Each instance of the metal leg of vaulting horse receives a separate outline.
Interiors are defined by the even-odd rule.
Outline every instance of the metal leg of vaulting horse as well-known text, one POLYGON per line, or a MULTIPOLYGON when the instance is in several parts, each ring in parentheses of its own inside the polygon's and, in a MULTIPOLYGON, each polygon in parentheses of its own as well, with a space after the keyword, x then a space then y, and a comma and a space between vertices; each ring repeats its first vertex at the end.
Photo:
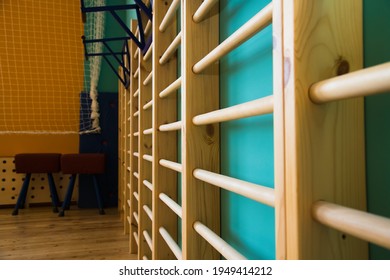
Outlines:
POLYGON ((31 176, 31 173, 27 173, 29 174, 26 174, 26 177, 24 181, 18 197, 16 204, 12 213, 12 215, 18 215, 18 212, 19 208, 24 208, 24 206, 27 194, 29 184, 31 176))
POLYGON ((92 175, 93 179, 93 182, 96 195, 99 210, 99 214, 102 215, 106 214, 105 213, 103 208, 103 204, 100 192, 100 190, 96 175, 92 175))
POLYGON ((57 208, 59 205, 59 201, 57 192, 53 177, 51 173, 47 173, 49 186, 51 195, 52 206, 53 208, 53 213, 58 213, 58 208, 57 208))
POLYGON ((59 216, 62 217, 64 216, 66 208, 67 209, 69 209, 72 195, 77 174, 73 174, 71 177, 69 182, 67 191, 63 202, 62 207, 59 213, 59 216))

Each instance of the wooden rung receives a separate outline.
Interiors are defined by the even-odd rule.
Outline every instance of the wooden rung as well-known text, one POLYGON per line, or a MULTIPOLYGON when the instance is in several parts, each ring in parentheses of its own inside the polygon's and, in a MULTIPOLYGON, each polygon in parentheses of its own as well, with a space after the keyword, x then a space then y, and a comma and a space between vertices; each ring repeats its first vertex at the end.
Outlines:
POLYGON ((139 201, 139 196, 137 192, 133 192, 133 194, 137 201, 139 201))
POLYGON ((131 117, 128 117, 127 120, 130 121, 131 121, 131 117))
POLYGON ((137 50, 136 50, 134 55, 134 59, 138 59, 137 58, 139 54, 140 50, 138 47, 137 50))
POLYGON ((133 234, 136 244, 139 246, 139 239, 138 234, 139 233, 135 232, 133 234))
POLYGON ((208 66, 217 61, 223 56, 239 46, 247 40, 266 27, 272 22, 272 16, 273 6, 272 2, 271 2, 253 17, 218 46, 214 49, 202 59, 193 66, 193 72, 198 74, 205 70, 208 66))
POLYGON ((180 31, 175 38, 168 47, 163 54, 158 62, 162 65, 168 62, 169 60, 174 54, 180 45, 181 43, 182 38, 181 34, 182 35, 181 31, 180 31))
POLYGON ((176 10, 178 9, 180 2, 180 0, 173 0, 164 17, 159 27, 159 31, 162 32, 164 32, 167 28, 169 25, 169 24, 175 16, 176 10))
POLYGON ((162 98, 166 97, 177 90, 181 87, 182 79, 180 76, 177 80, 176 80, 166 88, 162 91, 159 93, 159 97, 162 98))
POLYGON ((147 205, 143 205, 143 208, 145 212, 148 216, 151 221, 153 221, 153 215, 152 211, 147 205))
POLYGON ((159 196, 160 199, 177 215, 181 218, 182 218, 182 207, 173 200, 167 195, 164 193, 160 193, 159 196))
POLYGON ((161 125, 160 124, 159 131, 163 131, 167 132, 170 131, 174 131, 181 130, 182 126, 182 121, 177 121, 177 122, 161 125))
POLYGON ((152 249, 152 240, 149 234, 145 229, 143 232, 143 234, 148 245, 150 249, 151 251, 152 249))
POLYGON ((139 218, 138 213, 134 211, 133 214, 134 217, 137 223, 138 225, 139 223, 139 218))
POLYGON ((206 17, 208 13, 218 1, 219 0, 204 0, 197 10, 193 16, 193 18, 194 22, 199 23, 206 17))
POLYGON ((149 162, 153 162, 153 157, 150 155, 144 154, 143 157, 143 159, 149 161, 149 162))
POLYGON ((150 129, 145 129, 143 132, 144 135, 149 135, 153 134, 153 128, 148 128, 150 129))
POLYGON ((263 98, 222 109, 200 115, 194 117, 192 122, 196 125, 203 125, 227 121, 244 118, 267 114, 273 113, 273 96, 268 96, 263 98))
POLYGON ((143 85, 146 86, 152 81, 153 73, 153 71, 151 71, 148 76, 147 76, 143 82, 143 85))
POLYGON ((382 93, 390 90, 390 62, 386 63, 360 70, 315 83, 310 88, 310 97, 313 102, 318 103, 322 103, 339 100, 357 97, 366 96, 382 93))
POLYGON ((147 256, 144 255, 142 258, 144 260, 149 260, 147 256))
POLYGON ((127 186, 130 191, 131 187, 130 183, 127 184, 127 185, 127 186))
POLYGON ((133 173, 134 177, 137 177, 135 178, 139 179, 139 174, 136 172, 133 173))
POLYGON ((178 260, 182 260, 182 251, 181 249, 176 242, 171 236, 168 232, 164 227, 160 227, 159 230, 160 233, 163 238, 168 246, 171 250, 178 260))
POLYGON ((135 132, 133 135, 134 137, 138 137, 139 136, 139 132, 135 132))
POLYGON ((134 74, 134 78, 137 79, 139 75, 139 71, 140 71, 138 67, 134 74))
POLYGON ((180 173, 182 172, 182 165, 179 163, 178 163, 163 159, 162 158, 159 162, 160 165, 170 169, 176 171, 180 173))
POLYGON ((139 157, 139 153, 138 152, 134 152, 133 155, 138 158, 139 157))
POLYGON ((153 191, 153 187, 152 183, 148 182, 150 181, 144 180, 143 183, 150 191, 153 191))
POLYGON ((139 115, 139 111, 136 111, 133 115, 134 117, 138 117, 139 115))
POLYGON ((129 150, 128 149, 127 154, 131 154, 131 151, 129 150))
POLYGON ((131 225, 131 217, 129 216, 127 216, 127 220, 129 225, 131 225))
POLYGON ((133 96, 136 97, 139 95, 139 89, 137 89, 133 96))
POLYGON ((143 106, 143 109, 146 110, 152 107, 153 103, 153 100, 151 100, 143 106))
POLYGON ((144 33, 145 35, 148 34, 151 29, 152 25, 152 23, 149 19, 144 30, 144 33))
POLYGON ((312 211, 313 218, 319 222, 327 226, 356 237, 383 247, 389 249, 390 249, 390 219, 362 211, 358 210, 323 201, 318 201, 313 204, 312 211))
POLYGON ((153 44, 151 44, 149 48, 145 54, 143 58, 144 61, 147 61, 151 58, 153 50, 153 44))
POLYGON ((200 180, 219 187, 236 193, 254 200, 267 205, 274 207, 275 203, 275 194, 274 189, 267 187, 251 183, 233 178, 223 175, 218 174, 208 171, 200 169, 196 169, 192 172, 194 177, 200 180))
POLYGON ((228 260, 246 260, 246 258, 238 252, 231 246, 225 241, 206 226, 197 220, 193 225, 194 230, 200 235, 211 245, 222 255, 228 260))
POLYGON ((131 206, 131 201, 129 200, 127 200, 127 203, 130 208, 131 206))

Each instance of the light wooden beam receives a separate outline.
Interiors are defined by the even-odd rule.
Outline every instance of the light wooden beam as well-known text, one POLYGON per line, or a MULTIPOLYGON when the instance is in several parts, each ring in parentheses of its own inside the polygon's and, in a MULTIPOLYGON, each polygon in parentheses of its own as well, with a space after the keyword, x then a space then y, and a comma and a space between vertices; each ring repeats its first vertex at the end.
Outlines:
POLYGON ((315 201, 324 200, 364 211, 366 207, 365 178, 364 132, 364 102, 362 98, 330 103, 325 106, 314 104, 309 97, 309 88, 314 83, 346 72, 346 62, 351 72, 362 68, 362 0, 331 0, 323 1, 297 0, 299 1, 283 1, 284 29, 283 55, 284 67, 283 76, 285 103, 285 133, 286 215, 287 259, 368 259, 368 247, 366 242, 353 238, 343 238, 342 234, 334 230, 326 229, 312 218, 311 207, 315 201))
POLYGON ((212 65, 200 75, 193 73, 193 65, 218 45, 219 39, 219 32, 218 5, 214 6, 210 12, 211 16, 199 24, 195 23, 192 17, 201 4, 202 0, 182 1, 182 93, 182 120, 183 124, 182 135, 182 186, 183 230, 182 237, 183 259, 219 259, 221 254, 194 230, 193 225, 196 221, 204 221, 207 227, 218 235, 220 231, 220 193, 219 189, 197 179, 193 176, 193 169, 200 168, 219 174, 219 125, 195 126, 192 121, 194 117, 204 112, 208 112, 219 109, 219 70, 217 65, 212 65))
POLYGON ((177 78, 177 56, 173 56, 163 64, 160 64, 160 59, 177 35, 177 24, 176 13, 172 13, 172 17, 169 24, 164 28, 164 32, 160 32, 159 28, 171 7, 177 6, 180 1, 176 1, 168 0, 165 6, 165 1, 154 1, 154 7, 153 31, 154 37, 153 66, 154 75, 153 92, 153 128, 155 128, 153 135, 153 183, 154 187, 153 194, 153 258, 163 260, 176 259, 175 255, 168 245, 158 230, 163 226, 170 234, 170 238, 177 243, 178 230, 178 218, 159 198, 160 193, 164 193, 173 199, 177 201, 178 185, 177 173, 160 165, 160 159, 166 159, 177 162, 178 160, 177 137, 176 133, 171 133, 161 132, 157 129, 163 124, 177 121, 177 95, 172 95, 167 98, 160 98, 159 94, 177 78))

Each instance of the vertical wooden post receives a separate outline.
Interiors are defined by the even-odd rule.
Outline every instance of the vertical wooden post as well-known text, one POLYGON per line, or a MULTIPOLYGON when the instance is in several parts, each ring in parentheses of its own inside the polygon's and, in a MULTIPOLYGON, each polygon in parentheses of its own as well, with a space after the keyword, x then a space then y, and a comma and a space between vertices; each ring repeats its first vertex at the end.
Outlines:
MULTIPOLYGON (((135 72, 138 68, 138 60, 134 57, 137 47, 132 39, 130 42, 130 88, 130 102, 129 106, 130 128, 129 133, 131 141, 130 144, 130 154, 128 155, 131 169, 130 174, 129 182, 130 190, 130 226, 129 241, 130 253, 134 254, 138 252, 138 246, 134 236, 134 232, 138 232, 138 221, 135 219, 134 214, 138 215, 138 201, 134 195, 135 192, 138 193, 138 183, 137 178, 134 177, 133 173, 138 171, 138 165, 137 158, 134 157, 133 153, 138 151, 138 137, 134 137, 134 133, 138 132, 138 118, 133 115, 138 109, 138 98, 133 96, 138 89, 138 80, 134 76, 135 72)), ((134 34, 138 23, 133 19, 130 24, 131 30, 134 34)))
POLYGON ((192 18, 195 12, 202 2, 201 0, 186 1, 182 0, 181 4, 182 10, 182 81, 182 119, 183 123, 182 138, 182 163, 183 167, 182 182, 183 198, 182 202, 183 214, 183 259, 220 259, 219 253, 200 236, 194 231, 193 223, 199 220, 218 235, 220 231, 220 193, 218 188, 195 179, 192 172, 196 167, 219 173, 219 126, 215 124, 203 126, 194 126, 192 120, 196 115, 218 109, 219 105, 219 70, 217 64, 212 65, 201 74, 194 74, 192 69, 195 64, 218 45, 219 39, 218 5, 210 13, 210 17, 200 23, 195 23, 192 18))
MULTIPOLYGON (((131 93, 130 88, 125 88, 123 84, 121 86, 125 96, 124 99, 124 119, 123 117, 125 131, 123 132, 124 136, 125 144, 125 150, 124 154, 125 158, 124 163, 125 163, 123 176, 124 182, 122 191, 123 193, 124 217, 124 226, 125 224, 124 233, 128 235, 130 228, 131 207, 130 198, 131 195, 129 185, 130 187, 131 170, 130 153, 131 147, 130 126, 130 111, 131 93)), ((126 68, 130 68, 129 67, 127 59, 124 59, 126 68)), ((124 78, 123 69, 120 67, 119 71, 122 72, 122 78, 124 78)), ((129 42, 126 43, 129 44, 129 42)))
POLYGON ((363 98, 318 105, 313 104, 308 97, 308 89, 313 82, 362 68, 362 0, 331 0, 323 1, 297 0, 283 2, 284 26, 284 72, 285 112, 286 162, 287 259, 367 259, 367 243, 327 228, 314 221, 311 215, 312 202, 322 199, 346 206, 364 210, 366 206, 365 185, 364 135, 363 98))
POLYGON ((160 158, 177 162, 177 134, 174 132, 162 132, 158 129, 160 125, 177 121, 177 94, 172 94, 165 98, 160 98, 159 93, 175 80, 177 75, 177 55, 173 56, 168 62, 163 65, 159 63, 161 57, 176 35, 176 27, 177 21, 173 20, 164 32, 159 32, 159 27, 164 17, 172 2, 159 0, 154 2, 153 35, 154 35, 153 68, 154 77, 153 82, 153 127, 155 128, 153 136, 153 183, 154 187, 153 198, 153 259, 174 259, 175 257, 169 248, 159 232, 159 227, 164 227, 175 241, 177 241, 178 221, 176 214, 171 210, 160 200, 159 195, 164 193, 177 202, 177 176, 176 172, 159 165, 160 158))
POLYGON ((151 220, 145 211, 144 206, 152 208, 152 191, 145 186, 144 181, 152 182, 152 167, 150 162, 146 161, 143 157, 145 155, 152 155, 152 135, 143 133, 146 130, 152 128, 152 117, 151 110, 147 111, 143 109, 144 105, 152 99, 152 83, 145 85, 145 80, 152 71, 152 65, 151 60, 147 61, 144 61, 141 49, 140 51, 138 61, 139 69, 138 85, 139 87, 138 108, 139 112, 138 120, 139 124, 138 149, 139 156, 138 157, 138 172, 139 176, 138 180, 139 198, 138 210, 139 220, 139 227, 138 231, 139 241, 139 250, 138 255, 139 259, 143 259, 145 255, 148 259, 152 259, 152 253, 145 237, 144 230, 148 233, 152 239, 152 222, 151 220))
POLYGON ((124 209, 123 194, 122 196, 123 190, 123 186, 124 158, 123 152, 124 150, 123 145, 124 147, 124 138, 123 140, 124 132, 123 124, 124 112, 124 93, 122 85, 119 79, 118 82, 118 210, 122 218, 126 218, 124 216, 124 209))
POLYGON ((274 99, 274 157, 275 173, 274 177, 275 191, 275 227, 276 259, 286 259, 286 224, 285 201, 285 155, 284 112, 284 84, 283 75, 284 71, 283 48, 283 0, 273 0, 273 14, 272 18, 273 42, 273 77, 274 99))

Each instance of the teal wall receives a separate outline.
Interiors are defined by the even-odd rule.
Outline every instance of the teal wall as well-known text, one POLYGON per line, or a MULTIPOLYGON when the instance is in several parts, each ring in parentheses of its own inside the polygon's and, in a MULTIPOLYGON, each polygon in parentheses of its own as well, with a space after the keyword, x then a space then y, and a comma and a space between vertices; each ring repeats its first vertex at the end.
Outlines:
MULTIPOLYGON (((130 10, 126 11, 126 21, 128 25, 131 19, 136 19, 136 14, 134 10, 130 10)), ((134 1, 135 0, 126 0, 126 4, 135 4, 134 1)))
MULTIPOLYGON (((369 212, 385 216, 390 218, 390 116, 390 94, 382 94, 365 98, 366 152, 367 184, 367 188, 368 208, 369 212)), ((390 61, 390 1, 386 0, 364 0, 364 61, 365 67, 371 66, 390 61)), ((370 245, 370 257, 373 259, 390 259, 390 251, 374 245, 370 245)))
MULTIPOLYGON (((267 115, 227 122, 221 124, 221 173, 225 175, 270 187, 274 187, 273 115, 267 115)), ((272 28, 271 25, 225 57, 220 62, 220 100, 222 108, 248 101, 272 94, 272 28)), ((221 227, 222 237, 246 257, 250 259, 275 259, 275 252, 274 209, 230 192, 222 191, 221 198, 221 227)), ((247 0, 244 5, 242 0, 220 0, 220 38, 221 42, 230 35, 271 1, 265 0, 247 0)))

